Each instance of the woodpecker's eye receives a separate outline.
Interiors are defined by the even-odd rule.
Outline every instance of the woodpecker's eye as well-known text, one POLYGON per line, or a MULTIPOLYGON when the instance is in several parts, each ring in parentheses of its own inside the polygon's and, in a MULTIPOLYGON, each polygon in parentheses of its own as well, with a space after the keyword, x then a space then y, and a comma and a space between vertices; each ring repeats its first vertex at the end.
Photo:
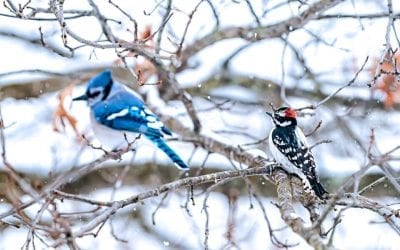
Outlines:
POLYGON ((283 111, 279 111, 278 114, 278 116, 284 117, 285 116, 285 112, 283 111))

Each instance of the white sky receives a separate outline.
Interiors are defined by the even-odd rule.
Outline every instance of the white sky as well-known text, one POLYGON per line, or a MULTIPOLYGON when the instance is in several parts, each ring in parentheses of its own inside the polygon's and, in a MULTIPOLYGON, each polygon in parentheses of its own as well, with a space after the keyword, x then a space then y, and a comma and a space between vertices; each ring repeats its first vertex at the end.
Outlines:
MULTIPOLYGON (((64 134, 53 132, 51 126, 52 114, 57 103, 57 93, 47 93, 36 99, 20 100, 5 98, 0 103, 6 128, 7 157, 11 164, 20 172, 46 174, 66 168, 95 159, 100 154, 87 147, 82 154, 76 149, 81 147, 70 129, 64 134)), ((325 73, 323 79, 340 85, 351 79, 354 72, 348 73, 346 69, 359 67, 367 56, 374 58, 379 56, 383 48, 387 20, 366 20, 342 19, 337 22, 327 20, 325 25, 310 23, 306 28, 321 36, 328 42, 335 43, 332 47, 320 45, 309 46, 302 50, 310 68, 316 69, 318 73, 325 73)), ((0 74, 23 69, 41 69, 59 72, 67 72, 98 65, 111 65, 116 58, 113 51, 96 50, 96 57, 90 57, 91 48, 80 49, 76 59, 64 58, 50 53, 46 50, 0 35, 0 74)), ((231 64, 231 72, 249 76, 260 77, 280 82, 282 78, 281 62, 283 46, 278 39, 259 42, 236 57, 231 64)), ((338 230, 336 237, 342 239, 338 248, 367 247, 378 242, 382 248, 389 249, 398 238, 384 225, 369 225, 364 217, 376 218, 368 212, 355 210, 345 215, 356 219, 345 220, 338 230), (356 235, 351 230, 360 230, 356 235)), ((252 133, 259 138, 266 137, 272 124, 265 118, 264 110, 254 109, 246 115, 246 124, 243 126, 243 115, 216 111, 200 114, 205 133, 233 145, 247 142, 241 136, 217 135, 214 131, 224 129, 226 120, 243 127, 243 131, 252 133)), ((176 77, 183 86, 196 86, 217 72, 222 60, 245 42, 238 38, 214 44, 195 56, 190 63, 200 65, 196 68, 184 71, 176 77)), ((362 166, 364 156, 360 152, 352 154, 342 149, 341 140, 342 135, 333 132, 330 139, 334 140, 333 144, 318 146, 314 151, 321 170, 334 174, 354 172, 362 166)), ((186 215, 180 210, 176 217, 169 216, 171 209, 179 209, 180 197, 173 193, 167 208, 160 209, 157 230, 161 230, 190 244, 191 240, 189 231, 203 233, 204 216, 199 203, 192 211, 196 214, 191 225, 186 215), (174 223, 180 228, 167 229, 174 223)), ((376 112, 370 116, 366 124, 354 124, 355 130, 359 131, 360 136, 365 136, 372 127, 376 128, 377 142, 382 151, 388 150, 399 144, 397 139, 400 134, 400 115, 396 113, 376 112), (393 123, 391 131, 387 130, 388 121, 393 123)), ((254 230, 253 240, 245 244, 243 249, 255 249, 269 241, 265 222, 254 218, 261 218, 259 209, 248 210, 245 204, 239 213, 243 221, 242 230, 254 230)), ((213 221, 210 245, 220 249, 226 221, 221 217, 226 216, 226 198, 213 194, 211 200, 213 221)), ((218 1, 221 6, 221 23, 223 28, 231 25, 244 26, 254 21, 242 4, 228 4, 224 1, 218 1)), ((36 35, 40 25, 45 33, 55 27, 55 23, 24 21, 0 16, 0 30, 7 30, 36 35)), ((133 14, 142 28, 147 24, 153 24, 161 21, 157 13, 151 16, 144 15, 143 10, 150 11, 154 5, 153 1, 117 1, 121 7, 133 14)), ((208 7, 204 4, 194 16, 187 43, 211 31, 214 23, 208 7)), ((380 13, 385 10, 385 4, 380 9, 378 1, 355 1, 355 7, 348 1, 328 13, 380 13)), ((180 35, 188 18, 179 11, 189 13, 196 1, 175 1, 181 10, 175 12, 168 27, 180 35)), ((81 21, 67 21, 71 28, 91 39, 98 39, 99 28, 92 19, 86 18, 83 26, 81 21)), ((168 241, 155 243, 145 238, 131 238, 132 232, 138 235, 146 233, 136 229, 126 230, 124 236, 137 244, 137 248, 158 249, 168 246, 168 241)), ((160 152, 145 144, 138 152, 136 162, 151 161, 155 156, 162 163, 168 163, 168 159, 160 152), (152 152, 145 155, 139 152, 152 152)), ((74 104, 70 112, 79 119, 79 127, 83 130, 89 129, 88 108, 83 104, 74 104)), ((308 132, 322 119, 329 121, 333 117, 322 107, 313 118, 299 120, 308 132)), ((0 237, 4 246, 20 240, 27 233, 8 228, 0 237)), ((310 41, 310 36, 304 31, 299 30, 290 35, 289 40, 300 49, 310 41)), ((274 23, 298 11, 295 6, 289 9, 269 13, 266 23, 274 23)), ((286 73, 300 72, 300 68, 294 67, 294 55, 288 51, 283 58, 286 73)), ((78 243, 84 248, 110 249, 119 247, 117 243, 110 241, 106 244, 90 245, 94 242, 82 240, 78 243)), ((187 160, 193 148, 183 143, 171 142, 172 146, 187 160)), ((121 19, 119 13, 109 6, 108 1, 96 1, 107 16, 121 19)), ((174 103, 164 107, 162 111, 173 116, 185 112, 180 104, 174 103)), ((238 88, 219 91, 230 91, 239 98, 261 98, 257 93, 241 92, 238 88)), ((229 162, 222 157, 213 154, 209 160, 210 164, 230 168, 229 162)), ((0 78, 0 84, 36 77, 28 74, 0 78)), ((347 96, 368 96, 369 92, 359 88, 344 91, 347 96)), ((299 82, 287 75, 285 84, 298 84, 308 87, 308 81, 299 82)), ((201 164, 206 154, 203 150, 195 154, 193 161, 201 164)), ((132 39, 132 34, 120 28, 119 34, 127 40, 132 39)), ((274 5, 277 1, 253 1, 260 11, 264 2, 274 5)), ((203 99, 195 99, 199 107, 208 105, 203 99)), ((75 6, 78 1, 66 1, 66 8, 75 6)), ((308 100, 292 99, 293 103, 306 104, 308 100)), ((100 199, 105 197, 103 190, 93 195, 100 199)), ((393 0, 395 12, 400 10, 400 4, 393 0)), ((324 89, 329 92, 335 90, 337 86, 328 86, 324 89)), ((90 7, 79 0, 80 8, 85 9, 90 7)), ((78 87, 73 94, 83 93, 83 87, 78 87)), ((165 49, 172 49, 171 44, 164 40, 165 49)), ((48 1, 33 1, 46 6, 48 1)), ((128 20, 122 18, 124 25, 131 25, 128 20)), ((8 13, 1 4, 0 13, 8 13)), ((277 225, 281 220, 271 216, 277 225)), ((56 35, 52 41, 60 43, 56 35)), ((100 239, 106 239, 105 234, 100 234, 100 239)), ((396 21, 395 26, 400 30, 400 24, 396 21)), ((296 236, 290 241, 295 242, 299 240, 296 236)), ((360 79, 367 79, 368 75, 364 74, 360 79)), ((128 226, 132 228, 137 228, 134 224, 128 226)), ((70 38, 71 45, 76 43, 70 38)), ((396 44, 393 36, 391 41, 396 44)), ((201 243, 195 242, 194 247, 201 243)), ((109 230, 106 224, 105 231, 109 230)))

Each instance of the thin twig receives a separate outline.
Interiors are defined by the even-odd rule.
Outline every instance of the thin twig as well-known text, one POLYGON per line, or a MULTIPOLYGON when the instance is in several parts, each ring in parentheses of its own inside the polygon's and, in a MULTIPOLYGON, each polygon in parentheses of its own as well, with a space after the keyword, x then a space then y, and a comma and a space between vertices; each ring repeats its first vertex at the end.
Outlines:
POLYGON ((311 105, 297 109, 295 110, 300 111, 306 109, 316 109, 328 101, 333 97, 337 95, 339 92, 355 83, 355 82, 359 75, 364 69, 368 61, 369 57, 366 57, 366 58, 360 69, 358 70, 354 76, 350 81, 333 92, 322 100, 316 104, 311 105))

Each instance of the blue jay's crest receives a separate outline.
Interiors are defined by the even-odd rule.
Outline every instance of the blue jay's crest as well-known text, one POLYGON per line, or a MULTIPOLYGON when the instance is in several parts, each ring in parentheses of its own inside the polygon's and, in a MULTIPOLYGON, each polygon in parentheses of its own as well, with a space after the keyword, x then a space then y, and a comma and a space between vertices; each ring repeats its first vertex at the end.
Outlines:
MULTIPOLYGON (((177 154, 165 142, 163 138, 165 133, 167 135, 172 135, 171 131, 165 126, 153 112, 146 107, 138 94, 112 79, 111 71, 106 70, 93 78, 89 81, 86 92, 81 96, 72 100, 87 100, 91 109, 93 130, 98 137, 102 137, 99 131, 111 130, 121 132, 121 141, 120 145, 125 142, 123 134, 126 132, 130 132, 143 134, 168 156, 179 168, 184 169, 189 168, 177 154)), ((109 134, 107 140, 113 139, 109 134)))

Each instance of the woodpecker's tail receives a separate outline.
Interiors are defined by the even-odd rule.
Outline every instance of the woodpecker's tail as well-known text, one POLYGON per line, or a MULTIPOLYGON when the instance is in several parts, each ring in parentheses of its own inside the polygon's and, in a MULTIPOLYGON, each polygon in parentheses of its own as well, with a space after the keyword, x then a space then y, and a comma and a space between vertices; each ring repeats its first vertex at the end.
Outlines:
POLYGON ((322 185, 318 180, 311 180, 309 179, 310 184, 313 190, 317 196, 321 199, 326 199, 325 194, 329 194, 328 193, 322 185))
POLYGON ((154 136, 151 136, 147 135, 147 136, 153 143, 157 145, 157 147, 163 151, 175 164, 175 166, 183 170, 188 170, 189 168, 189 166, 176 154, 174 150, 169 147, 162 138, 154 136))

